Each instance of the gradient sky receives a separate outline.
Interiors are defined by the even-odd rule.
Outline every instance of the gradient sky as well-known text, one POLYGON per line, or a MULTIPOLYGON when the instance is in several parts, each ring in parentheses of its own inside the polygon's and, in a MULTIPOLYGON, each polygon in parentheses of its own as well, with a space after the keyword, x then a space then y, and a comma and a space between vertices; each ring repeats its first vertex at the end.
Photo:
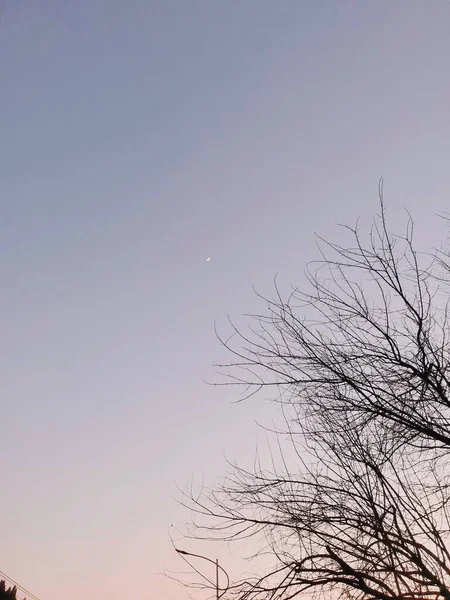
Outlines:
MULTIPOLYGON (((44 600, 91 598, 184 600, 185 592, 157 572, 182 568, 167 539, 169 526, 189 517, 171 498, 193 477, 221 478, 225 456, 244 461, 252 457, 259 434, 254 421, 271 420, 272 408, 258 399, 236 406, 234 389, 212 389, 201 381, 212 377, 212 362, 223 356, 212 325, 260 308, 251 286, 270 295, 275 272, 283 284, 302 283, 305 263, 317 256, 313 232, 341 240, 337 222, 367 221, 377 210, 377 183, 384 175, 386 204, 393 223, 403 223, 406 206, 417 222, 417 240, 426 248, 442 235, 436 213, 449 209, 450 171, 449 0, 327 0, 127 0, 0 0, 0 103, 1 385, 2 391, 0 568, 44 600)), ((202 546, 203 552, 213 556, 219 550, 202 546)))

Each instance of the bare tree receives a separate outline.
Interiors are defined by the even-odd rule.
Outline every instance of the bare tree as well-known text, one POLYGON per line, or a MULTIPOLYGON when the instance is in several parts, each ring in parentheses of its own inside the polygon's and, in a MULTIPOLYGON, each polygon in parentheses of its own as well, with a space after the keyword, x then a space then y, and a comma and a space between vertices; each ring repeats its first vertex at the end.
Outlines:
POLYGON ((282 467, 264 468, 258 461, 252 471, 235 466, 222 487, 197 497, 187 492, 183 500, 202 518, 196 519, 192 533, 196 538, 225 540, 258 539, 272 558, 272 567, 263 575, 234 582, 230 590, 242 599, 288 599, 300 594, 338 596, 342 598, 411 599, 450 598, 449 503, 449 474, 446 463, 450 448, 449 341, 447 285, 450 281, 447 254, 442 249, 430 255, 417 252, 413 242, 413 223, 409 218, 404 236, 393 235, 388 228, 380 184, 380 211, 365 242, 357 227, 346 227, 354 242, 346 247, 320 240, 321 259, 307 270, 308 290, 293 289, 286 300, 276 286, 276 299, 264 299, 266 311, 252 316, 248 334, 233 327, 232 337, 220 340, 233 355, 231 363, 217 365, 226 375, 225 385, 245 386, 244 398, 266 388, 273 390, 272 398, 282 406, 285 426, 277 431, 282 467), (287 458, 283 439, 290 442, 287 458))

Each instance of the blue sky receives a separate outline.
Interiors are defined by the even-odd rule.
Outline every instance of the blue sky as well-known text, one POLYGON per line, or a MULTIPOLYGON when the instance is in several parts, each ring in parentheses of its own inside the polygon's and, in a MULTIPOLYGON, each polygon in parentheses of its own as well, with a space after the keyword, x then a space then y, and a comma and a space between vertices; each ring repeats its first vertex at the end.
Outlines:
POLYGON ((272 409, 260 399, 234 406, 234 389, 211 389, 201 381, 212 377, 211 363, 222 356, 212 323, 260 308, 251 286, 269 294, 276 271, 284 284, 302 283, 305 263, 316 257, 314 232, 342 240, 336 222, 353 222, 359 214, 366 223, 377 210, 378 177, 384 175, 386 200, 393 224, 404 222, 404 206, 413 213, 421 246, 428 247, 442 230, 434 214, 447 210, 450 187, 450 84, 448 74, 450 4, 446 1, 296 1, 98 0, 71 2, 4 0, 0 4, 0 130, 1 364, 3 432, 0 441, 3 481, 0 568, 44 600, 78 599, 87 587, 91 596, 184 599, 185 592, 156 573, 181 567, 168 542, 168 526, 189 517, 170 498, 195 474, 220 479, 225 456, 245 460, 252 456, 259 434, 254 422, 272 419, 272 409))

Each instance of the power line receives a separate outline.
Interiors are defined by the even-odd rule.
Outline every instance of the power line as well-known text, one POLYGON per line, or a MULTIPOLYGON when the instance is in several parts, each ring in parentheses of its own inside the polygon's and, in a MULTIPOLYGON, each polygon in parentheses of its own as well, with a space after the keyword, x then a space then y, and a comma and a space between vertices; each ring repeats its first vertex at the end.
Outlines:
POLYGON ((36 600, 40 600, 38 597, 28 590, 22 586, 17 582, 10 577, 5 573, 1 571, 0 570, 0 575, 5 578, 8 582, 13 583, 16 587, 16 588, 24 593, 29 597, 32 599, 36 600))
POLYGON ((1 571, 0 570, 0 575, 5 578, 8 582, 13 583, 16 587, 19 590, 26 594, 27 594, 27 598, 29 598, 32 600, 40 600, 39 597, 38 597, 15 581, 5 573, 1 571))

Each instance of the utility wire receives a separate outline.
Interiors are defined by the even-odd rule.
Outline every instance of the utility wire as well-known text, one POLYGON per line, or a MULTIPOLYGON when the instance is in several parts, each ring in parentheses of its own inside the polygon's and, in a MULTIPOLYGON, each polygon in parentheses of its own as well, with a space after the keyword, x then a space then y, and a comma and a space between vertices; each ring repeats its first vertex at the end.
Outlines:
POLYGON ((0 572, 0 576, 4 577, 7 581, 14 584, 17 588, 19 590, 26 594, 27 594, 27 598, 29 598, 32 600, 40 600, 38 597, 15 581, 5 573, 1 571, 0 572))

